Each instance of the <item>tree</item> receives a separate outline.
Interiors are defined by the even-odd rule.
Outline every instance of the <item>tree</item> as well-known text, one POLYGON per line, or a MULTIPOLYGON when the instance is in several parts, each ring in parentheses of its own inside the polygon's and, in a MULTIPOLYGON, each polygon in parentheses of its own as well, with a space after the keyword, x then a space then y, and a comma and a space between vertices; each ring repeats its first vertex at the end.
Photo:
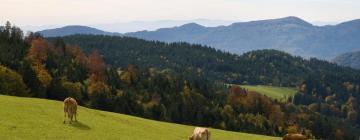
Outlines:
POLYGON ((19 74, 12 70, 7 68, 0 65, 0 92, 1 94, 5 94, 19 96, 29 96, 27 88, 23 81, 22 77, 19 74))
POLYGON ((106 96, 110 96, 110 91, 109 87, 103 82, 101 81, 90 81, 88 88, 88 92, 90 95, 91 97, 91 95, 96 93, 99 94, 105 94, 106 96))
POLYGON ((36 67, 33 68, 35 68, 37 72, 37 76, 41 83, 42 83, 44 87, 48 87, 53 78, 52 77, 45 68, 41 65, 40 65, 36 67))
POLYGON ((38 38, 33 40, 32 39, 31 46, 27 55, 27 59, 31 61, 29 62, 32 62, 32 67, 36 73, 38 78, 43 85, 45 87, 49 86, 52 79, 52 77, 48 72, 45 67, 44 64, 47 59, 50 45, 47 41, 42 38, 38 38))
POLYGON ((47 58, 47 57, 49 46, 48 42, 41 38, 36 38, 38 39, 32 40, 30 49, 29 50, 27 57, 33 64, 33 66, 35 66, 42 65, 45 61, 47 58))
MULTIPOLYGON (((73 45, 66 45, 63 49, 64 54, 68 54, 75 59, 76 63, 78 64, 85 65, 89 62, 89 68, 90 68, 92 72, 97 71, 97 72, 103 70, 105 65, 101 57, 97 51, 95 51, 89 56, 89 60, 88 59, 79 46, 73 45), (96 65, 99 65, 98 70, 94 70, 96 65)), ((62 44, 60 40, 59 43, 60 41, 59 45, 62 46, 64 45, 62 44)))
POLYGON ((350 110, 347 114, 347 119, 354 123, 356 123, 358 115, 358 113, 356 111, 352 110, 350 110))
POLYGON ((81 100, 82 99, 81 84, 82 83, 76 82, 76 83, 65 81, 63 81, 62 85, 67 92, 68 94, 68 96, 72 97, 78 100, 81 100))
POLYGON ((338 140, 344 140, 344 136, 345 136, 341 129, 336 129, 335 134, 335 139, 338 140))
POLYGON ((283 126, 284 124, 284 114, 281 109, 280 105, 273 105, 271 108, 269 118, 271 121, 280 126, 283 126))
POLYGON ((229 91, 228 98, 228 100, 227 98, 229 104, 232 105, 238 105, 242 103, 244 99, 241 98, 246 98, 248 93, 246 89, 239 87, 241 86, 234 85, 232 86, 231 87, 229 91))
POLYGON ((298 126, 296 125, 291 125, 293 126, 289 126, 287 130, 288 135, 289 134, 293 134, 298 133, 298 126))
POLYGON ((104 81, 103 77, 104 78, 103 76, 106 66, 101 56, 98 51, 94 50, 96 51, 94 51, 89 55, 88 60, 89 60, 88 63, 89 72, 95 76, 93 80, 99 81, 98 80, 104 81))

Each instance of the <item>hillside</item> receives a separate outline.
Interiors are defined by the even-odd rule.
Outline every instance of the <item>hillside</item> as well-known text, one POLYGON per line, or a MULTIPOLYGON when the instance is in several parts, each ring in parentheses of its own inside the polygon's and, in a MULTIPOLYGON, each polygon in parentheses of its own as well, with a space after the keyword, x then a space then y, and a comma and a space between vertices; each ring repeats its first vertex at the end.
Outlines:
MULTIPOLYGON (((65 139, 111 139, 134 140, 140 140, 144 139, 151 140, 184 140, 191 134, 194 127, 169 123, 154 121, 131 116, 79 107, 79 122, 74 124, 63 124, 62 102, 32 98, 24 98, 0 95, 0 115, 2 119, 0 119, 0 136, 2 140, 13 139, 65 139)), ((212 135, 214 140, 220 140, 224 139, 231 140, 239 140, 245 138, 249 140, 262 140, 280 139, 280 138, 242 133, 238 133, 220 130, 212 129, 212 135)))
POLYGON ((360 44, 360 19, 342 23, 334 26, 315 26, 297 17, 287 17, 285 18, 235 23, 228 26, 210 27, 205 27, 194 23, 172 28, 164 28, 153 31, 143 31, 130 33, 126 33, 125 35, 150 40, 156 40, 168 42, 175 42, 182 41, 199 44, 207 45, 233 53, 241 54, 248 51, 263 49, 275 49, 284 51, 296 55, 306 57, 314 57, 324 59, 331 59, 340 54, 358 49, 358 44, 360 44))
POLYGON ((49 37, 64 36, 78 34, 85 34, 102 35, 122 35, 119 33, 115 33, 103 31, 95 28, 85 26, 73 25, 71 26, 67 26, 59 28, 52 29, 48 29, 37 32, 38 33, 42 35, 42 36, 49 37))
MULTIPOLYGON (((352 81, 357 80, 356 77, 360 77, 360 72, 352 69, 340 67, 334 64, 316 59, 307 60, 300 57, 296 57, 284 52, 273 50, 263 50, 253 51, 240 55, 235 55, 217 50, 206 46, 197 45, 193 45, 186 43, 173 43, 169 44, 160 42, 150 41, 128 37, 103 36, 85 35, 76 35, 63 37, 64 42, 69 44, 78 45, 87 52, 94 50, 98 50, 103 56, 104 60, 108 63, 117 67, 126 68, 128 64, 134 64, 140 67, 156 67, 162 69, 170 69, 177 72, 195 73, 201 72, 207 78, 213 80, 221 80, 227 83, 236 84, 267 85, 294 87, 309 77, 320 80, 325 80, 332 84, 345 82, 352 78, 352 81), (321 76, 311 76, 313 75, 322 75, 329 78, 321 78, 321 76), (333 77, 336 79, 334 83, 333 77)), ((52 42, 56 42, 56 38, 49 38, 52 42)))
POLYGON ((354 68, 355 69, 360 69, 360 51, 355 51, 353 52, 345 53, 338 56, 334 59, 333 58, 333 62, 334 62, 340 65, 354 68))

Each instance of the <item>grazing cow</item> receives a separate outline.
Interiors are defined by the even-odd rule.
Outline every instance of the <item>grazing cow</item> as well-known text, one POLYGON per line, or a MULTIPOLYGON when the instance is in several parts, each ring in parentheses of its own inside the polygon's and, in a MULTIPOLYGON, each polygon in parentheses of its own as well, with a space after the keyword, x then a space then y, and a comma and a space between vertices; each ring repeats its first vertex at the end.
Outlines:
POLYGON ((209 129, 205 128, 196 127, 194 130, 193 134, 189 137, 189 140, 211 140, 210 138, 211 134, 209 129))
POLYGON ((73 116, 75 119, 75 123, 77 120, 76 116, 77 114, 77 103, 75 99, 70 97, 69 97, 65 99, 64 102, 64 123, 66 123, 66 116, 68 117, 70 125, 73 120, 73 116))
POLYGON ((286 134, 283 138, 283 140, 307 140, 307 138, 301 134, 286 134))

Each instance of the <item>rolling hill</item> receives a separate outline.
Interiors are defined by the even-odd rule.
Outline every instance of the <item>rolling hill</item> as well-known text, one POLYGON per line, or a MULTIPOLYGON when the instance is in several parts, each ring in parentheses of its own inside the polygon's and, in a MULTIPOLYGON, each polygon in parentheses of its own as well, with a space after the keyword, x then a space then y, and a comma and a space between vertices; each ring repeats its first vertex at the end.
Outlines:
MULTIPOLYGON (((79 122, 72 124, 63 124, 62 102, 42 99, 17 97, 0 95, 0 137, 2 140, 19 139, 71 139, 111 139, 134 140, 141 140, 145 139, 150 140, 184 140, 191 134, 194 127, 169 123, 154 121, 131 116, 96 110, 80 107, 78 116, 79 122)), ((212 129, 212 136, 213 140, 238 140, 246 138, 248 140, 276 140, 281 138, 249 134, 232 132, 214 129, 212 129)))
POLYGON ((315 57, 323 59, 331 59, 340 54, 351 51, 360 49, 358 45, 360 42, 360 20, 355 20, 342 23, 332 26, 315 26, 297 17, 286 17, 284 18, 256 21, 234 23, 228 26, 206 27, 194 23, 186 24, 182 26, 171 28, 165 28, 154 31, 143 31, 130 33, 126 33, 125 35, 150 40, 156 40, 168 42, 175 42, 182 41, 192 43, 207 45, 230 52, 240 54, 248 51, 262 49, 275 49, 284 51, 296 55, 306 57, 315 57))
POLYGON ((70 26, 67 26, 59 28, 43 30, 36 33, 40 33, 43 36, 48 37, 65 36, 76 34, 85 34, 102 35, 113 35, 118 36, 122 35, 119 33, 115 33, 103 31, 98 29, 85 26, 74 25, 70 26))
POLYGON ((334 59, 333 58, 333 62, 334 62, 340 65, 354 68, 355 69, 360 69, 360 51, 355 51, 353 52, 345 53, 338 56, 334 59))

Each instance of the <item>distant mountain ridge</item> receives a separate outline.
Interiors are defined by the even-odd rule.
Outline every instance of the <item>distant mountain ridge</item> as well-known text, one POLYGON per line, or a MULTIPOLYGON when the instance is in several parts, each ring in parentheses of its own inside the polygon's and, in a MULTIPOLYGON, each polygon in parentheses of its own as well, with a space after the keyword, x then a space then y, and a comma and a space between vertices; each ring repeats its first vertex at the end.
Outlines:
POLYGON ((120 33, 116 33, 103 31, 98 29, 86 26, 74 25, 70 25, 72 26, 67 26, 59 28, 43 30, 38 32, 39 33, 44 36, 47 37, 65 36, 76 34, 85 34, 102 35, 113 35, 117 36, 121 35, 120 33))
MULTIPOLYGON (((84 26, 86 26, 96 28, 101 30, 114 32, 123 33, 141 31, 147 30, 150 31, 154 31, 161 28, 168 28, 172 27, 179 26, 189 23, 194 23, 192 22, 205 26, 210 27, 214 27, 224 25, 229 25, 235 22, 239 22, 239 20, 227 20, 205 19, 193 19, 191 20, 155 20, 151 21, 147 20, 141 20, 126 22, 116 22, 104 23, 88 24, 84 24, 84 26)), ((34 32, 41 31, 47 29, 62 27, 63 26, 58 24, 56 25, 25 25, 21 27, 24 31, 30 31, 34 32)))
POLYGON ((201 19, 196 19, 192 20, 166 20, 146 21, 135 21, 131 22, 115 23, 100 24, 88 25, 102 30, 112 31, 122 33, 132 32, 148 30, 149 31, 154 31, 161 28, 169 28, 177 26, 180 26, 189 23, 196 23, 205 26, 210 27, 214 27, 222 25, 229 25, 233 23, 239 21, 229 20, 221 20, 201 19))
POLYGON ((230 52, 239 54, 253 50, 264 49, 275 49, 284 51, 296 55, 306 57, 315 57, 329 60, 340 54, 356 50, 360 50, 360 47, 356 44, 360 44, 360 20, 355 20, 335 25, 319 26, 315 26, 297 17, 286 17, 284 18, 234 23, 228 26, 206 27, 194 23, 172 28, 165 28, 154 31, 143 31, 123 34, 126 36, 130 36, 150 40, 156 40, 168 42, 175 42, 182 41, 192 43, 207 45, 230 52))
POLYGON ((153 31, 144 31, 125 33, 125 34, 106 32, 94 28, 83 26, 68 26, 61 28, 40 31, 40 33, 46 37, 65 36, 75 34, 113 35, 118 36, 124 35, 149 40, 155 40, 167 42, 185 42, 206 45, 225 51, 232 53, 241 54, 252 50, 269 49, 274 49, 284 51, 293 55, 305 57, 305 58, 314 57, 321 59, 332 60, 337 56, 344 53, 360 50, 360 20, 353 20, 335 25, 315 26, 308 22, 297 17, 290 16, 285 18, 273 19, 245 22, 238 22, 227 26, 207 27, 194 23, 190 23, 170 28, 163 28, 153 31))
POLYGON ((340 65, 350 67, 357 69, 360 69, 360 51, 355 51, 353 52, 345 53, 336 57, 333 61, 334 62, 340 65))

